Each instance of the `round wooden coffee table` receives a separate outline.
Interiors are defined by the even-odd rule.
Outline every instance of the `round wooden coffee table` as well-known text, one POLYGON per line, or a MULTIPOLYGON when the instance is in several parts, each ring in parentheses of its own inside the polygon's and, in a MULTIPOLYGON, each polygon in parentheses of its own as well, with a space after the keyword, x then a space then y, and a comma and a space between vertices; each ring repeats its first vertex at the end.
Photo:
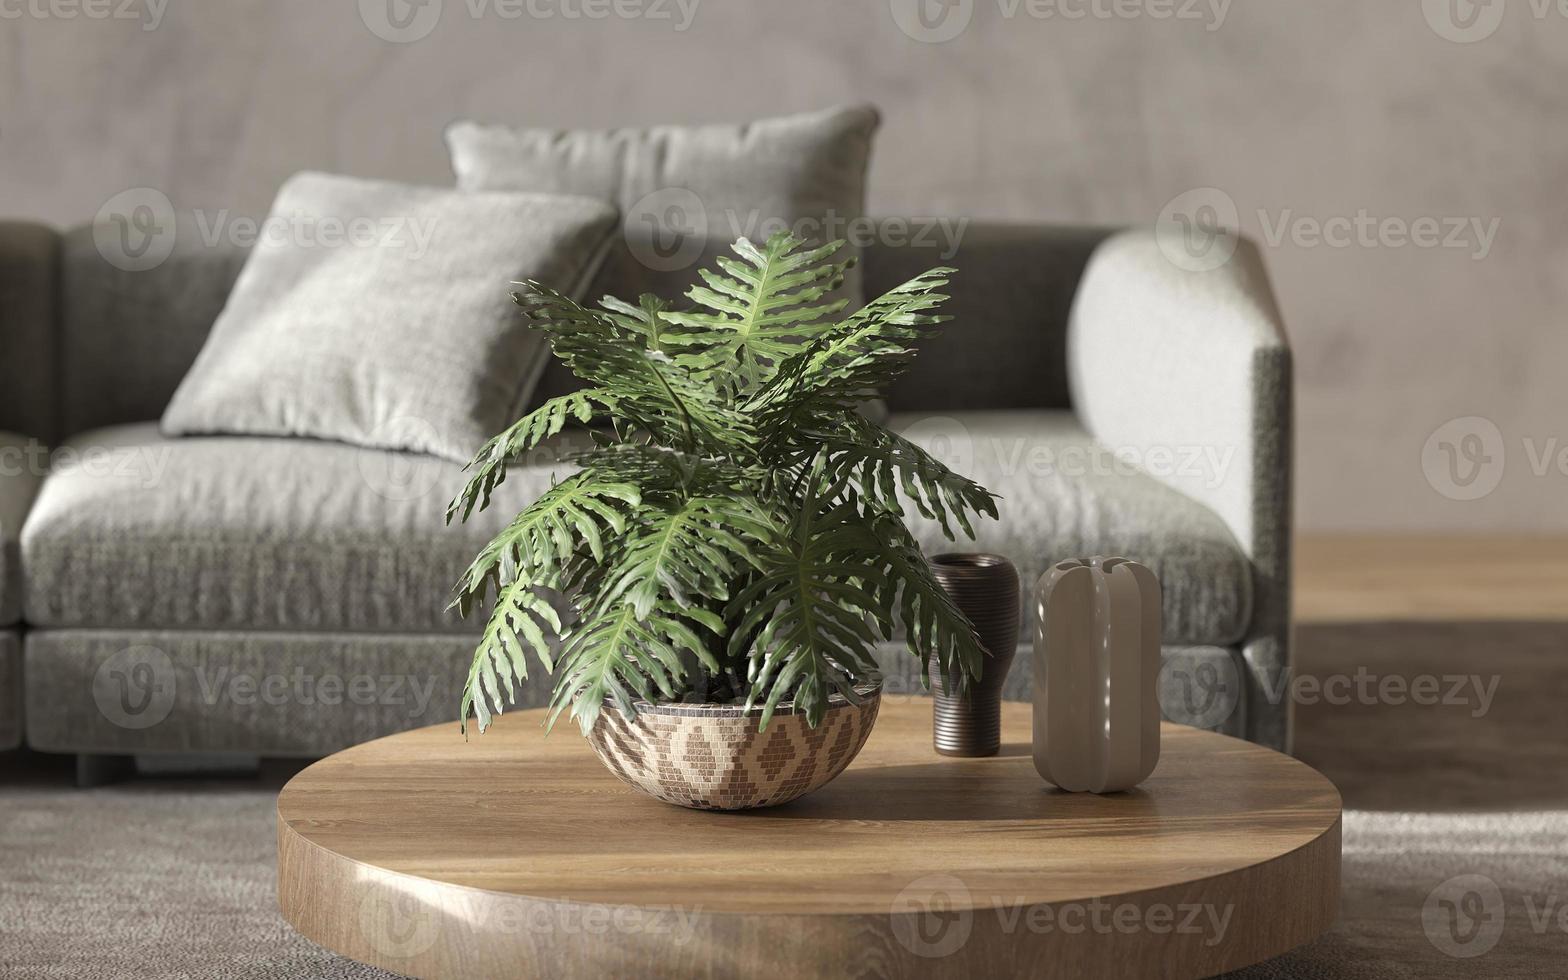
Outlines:
POLYGON ((1339 893, 1341 800, 1325 777, 1284 755, 1227 737, 1167 724, 1159 767, 1139 790, 1107 797, 1067 794, 1044 785, 1032 768, 1028 706, 1004 706, 1004 750, 992 759, 941 758, 931 747, 931 701, 889 696, 867 745, 847 772, 819 792, 781 808, 741 813, 698 812, 670 806, 634 791, 604 769, 570 722, 546 739, 538 711, 504 715, 487 735, 465 742, 451 723, 355 746, 310 766, 285 786, 278 800, 279 898, 284 916, 306 937, 355 960, 420 977, 583 976, 1206 976, 1278 955, 1322 933, 1335 919, 1339 893))

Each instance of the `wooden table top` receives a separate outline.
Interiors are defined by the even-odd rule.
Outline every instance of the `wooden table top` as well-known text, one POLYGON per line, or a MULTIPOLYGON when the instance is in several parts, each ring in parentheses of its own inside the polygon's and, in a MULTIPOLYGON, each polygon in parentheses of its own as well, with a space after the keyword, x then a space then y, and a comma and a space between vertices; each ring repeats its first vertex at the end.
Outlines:
MULTIPOLYGON (((932 750, 930 700, 887 695, 869 742, 848 770, 825 788, 783 808, 737 813, 698 812, 661 803, 623 784, 605 769, 569 722, 545 737, 540 710, 505 714, 487 734, 465 742, 454 723, 403 733, 345 750, 300 772, 279 796, 280 894, 285 913, 305 934, 358 958, 388 964, 333 931, 331 903, 347 901, 377 876, 406 893, 456 888, 487 902, 585 903, 618 907, 702 908, 708 917, 840 917, 849 922, 886 919, 921 881, 959 882, 942 897, 948 907, 982 909, 1133 897, 1205 895, 1232 903, 1279 903, 1296 889, 1311 936, 1331 922, 1337 898, 1341 798, 1328 780, 1302 763, 1249 742, 1166 724, 1161 759, 1150 780, 1132 792, 1104 797, 1064 793, 1045 784, 1032 768, 1029 705, 1004 704, 1004 746, 998 757, 949 759, 932 750), (336 882, 348 890, 323 904, 336 882)), ((1272 937, 1223 964, 1250 962, 1302 940, 1295 935, 1272 937)))

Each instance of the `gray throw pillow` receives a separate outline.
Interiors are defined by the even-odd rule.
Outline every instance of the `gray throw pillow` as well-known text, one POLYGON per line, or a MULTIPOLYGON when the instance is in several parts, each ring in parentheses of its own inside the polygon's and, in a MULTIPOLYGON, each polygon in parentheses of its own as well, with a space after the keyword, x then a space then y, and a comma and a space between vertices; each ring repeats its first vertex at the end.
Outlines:
MULTIPOLYGON (((865 190, 872 140, 881 119, 874 107, 856 106, 733 125, 667 126, 602 131, 520 128, 464 121, 451 124, 446 135, 459 188, 474 191, 517 190, 588 195, 615 204, 622 213, 622 231, 589 292, 590 301, 609 294, 632 302, 646 292, 678 301, 717 255, 730 255, 729 244, 741 236, 761 242, 783 228, 813 242, 865 240, 865 190)), ((579 387, 562 366, 552 364, 538 395, 551 397, 579 387)), ((855 268, 837 295, 855 309, 864 302, 859 268, 855 268)))
POLYGON ((615 233, 617 211, 602 200, 528 193, 473 193, 303 172, 283 185, 250 257, 197 360, 162 417, 162 431, 170 435, 215 433, 317 437, 368 447, 413 451, 465 462, 520 414, 550 357, 545 338, 529 328, 509 298, 508 282, 531 277, 580 298, 615 233))

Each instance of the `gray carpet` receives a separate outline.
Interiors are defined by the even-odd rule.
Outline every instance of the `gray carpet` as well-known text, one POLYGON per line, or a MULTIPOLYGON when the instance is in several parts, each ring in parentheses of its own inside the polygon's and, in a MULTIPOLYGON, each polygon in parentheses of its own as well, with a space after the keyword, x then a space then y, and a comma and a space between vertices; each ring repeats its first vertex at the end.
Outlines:
MULTIPOLYGON (((1233 978, 1542 977, 1568 973, 1568 624, 1325 626, 1301 631, 1298 677, 1352 679, 1350 704, 1299 704, 1297 753, 1339 784, 1347 802, 1342 919, 1328 937, 1233 978), (1470 686, 1448 705, 1365 703, 1354 693, 1358 667, 1380 678, 1479 674, 1498 683, 1488 700, 1470 686)), ((45 757, 11 756, 0 779, 0 977, 386 977, 325 952, 291 933, 275 911, 273 798, 287 771, 247 780, 156 780, 88 791, 69 788, 69 771, 45 757)))

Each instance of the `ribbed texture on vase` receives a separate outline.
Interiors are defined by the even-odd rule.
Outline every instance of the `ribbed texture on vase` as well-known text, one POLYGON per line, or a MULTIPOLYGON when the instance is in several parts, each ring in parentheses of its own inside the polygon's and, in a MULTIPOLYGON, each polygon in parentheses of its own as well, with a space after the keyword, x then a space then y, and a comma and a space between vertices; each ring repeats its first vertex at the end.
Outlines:
POLYGON ((994 755, 1000 749, 1000 685, 988 689, 950 696, 936 690, 933 719, 933 745, 940 754, 963 757, 978 757, 994 755))
POLYGON ((939 754, 970 757, 996 754, 1000 745, 1000 694, 1015 653, 1020 623, 1020 590, 1018 573, 1012 563, 1002 556, 983 554, 944 554, 929 560, 935 578, 975 627, 987 655, 980 680, 971 684, 968 692, 945 695, 936 680, 933 740, 939 754))

